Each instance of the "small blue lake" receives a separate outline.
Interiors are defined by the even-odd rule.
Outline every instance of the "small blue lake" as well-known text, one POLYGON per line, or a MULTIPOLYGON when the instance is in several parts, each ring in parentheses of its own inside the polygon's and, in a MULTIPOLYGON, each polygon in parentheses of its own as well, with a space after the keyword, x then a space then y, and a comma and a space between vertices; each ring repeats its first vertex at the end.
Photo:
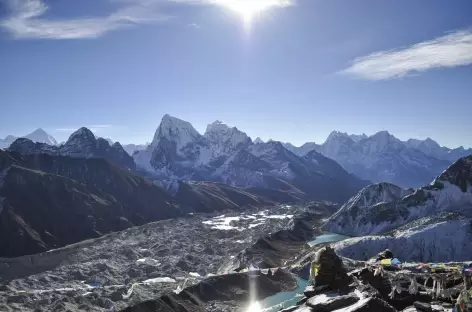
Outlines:
MULTIPOLYGON (((296 277, 298 286, 295 290, 286 292, 281 292, 265 299, 259 302, 259 305, 262 311, 267 312, 274 312, 286 308, 293 306, 303 297, 303 293, 308 284, 308 281, 298 277, 296 277)), ((324 243, 331 243, 341 241, 351 237, 347 236, 333 233, 326 233, 318 236, 313 240, 307 243, 312 247, 324 243)))
POLYGON ((328 233, 317 236, 314 240, 313 240, 307 243, 312 247, 322 243, 332 243, 341 241, 350 238, 349 236, 333 233, 328 233))
POLYGON ((298 286, 295 290, 286 292, 281 292, 277 294, 267 298, 259 302, 260 308, 265 312, 269 312, 278 311, 281 309, 293 306, 302 298, 304 291, 308 284, 308 281, 297 277, 298 286))

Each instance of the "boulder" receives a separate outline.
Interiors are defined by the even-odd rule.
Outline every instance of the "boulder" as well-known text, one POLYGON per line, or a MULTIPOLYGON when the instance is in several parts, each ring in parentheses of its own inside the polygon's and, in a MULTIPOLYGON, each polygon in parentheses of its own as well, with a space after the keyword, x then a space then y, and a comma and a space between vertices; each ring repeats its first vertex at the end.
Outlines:
POLYGON ((304 293, 305 296, 309 298, 319 294, 327 292, 332 291, 332 288, 328 285, 316 286, 312 285, 308 285, 305 290, 304 293))
POLYGON ((318 264, 318 270, 317 274, 314 279, 314 283, 317 287, 327 285, 334 289, 343 289, 347 288, 352 280, 351 276, 348 276, 342 260, 335 252, 330 246, 326 246, 318 251, 315 255, 314 263, 318 264))
POLYGON ((394 257, 393 253, 388 249, 385 250, 381 252, 377 255, 376 260, 378 261, 386 259, 393 259, 394 257))
POLYGON ((336 310, 350 306, 359 301, 359 297, 355 295, 346 295, 342 296, 330 297, 324 294, 310 298, 306 303, 306 305, 313 308, 316 312, 328 312, 336 310))
POLYGON ((413 304, 416 309, 423 312, 432 312, 433 310, 430 304, 429 303, 417 302, 419 301, 415 302, 413 304))

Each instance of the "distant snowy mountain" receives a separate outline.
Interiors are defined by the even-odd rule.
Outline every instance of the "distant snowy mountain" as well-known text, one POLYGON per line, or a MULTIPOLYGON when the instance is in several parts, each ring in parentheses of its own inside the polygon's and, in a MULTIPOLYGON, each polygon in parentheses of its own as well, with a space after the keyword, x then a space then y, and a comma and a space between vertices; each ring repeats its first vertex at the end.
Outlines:
POLYGON ((283 143, 284 147, 291 151, 293 153, 299 156, 304 156, 306 155, 313 150, 318 151, 320 150, 320 146, 314 142, 310 142, 306 143, 299 147, 297 147, 287 142, 288 143, 283 143))
POLYGON ((57 145, 57 142, 54 137, 53 137, 43 130, 44 129, 38 128, 40 129, 37 129, 31 133, 23 137, 37 143, 44 143, 50 145, 57 145))
POLYGON ((5 149, 9 147, 11 143, 13 143, 17 138, 11 135, 9 135, 4 139, 0 139, 0 149, 5 149))
POLYGON ((416 190, 408 190, 386 183, 368 186, 362 190, 345 204, 330 218, 325 227, 327 231, 356 236, 379 234, 394 230, 412 221, 445 213, 454 213, 472 219, 472 155, 458 160, 446 170, 429 185, 416 190))
POLYGON ((345 200, 367 183, 348 173, 335 162, 319 154, 303 157, 299 157, 288 150, 279 142, 272 141, 267 143, 254 144, 247 135, 236 128, 232 128, 218 121, 209 125, 204 135, 200 135, 190 123, 165 114, 156 132, 153 140, 146 150, 135 153, 133 157, 138 167, 152 173, 156 178, 163 179, 198 180, 207 180, 221 182, 238 187, 258 187, 279 189, 297 192, 302 191, 321 198, 335 200, 345 200))
POLYGON ((414 147, 409 146, 386 131, 379 132, 369 137, 362 136, 356 137, 336 131, 331 133, 326 141, 318 150, 322 154, 337 161, 349 172, 353 173, 364 179, 376 182, 387 182, 399 185, 405 187, 419 187, 431 181, 436 176, 449 166, 451 162, 448 160, 439 159, 433 156, 429 155, 414 147))
POLYGON ((430 138, 425 139, 427 140, 422 140, 410 139, 405 142, 407 146, 412 147, 418 149, 424 153, 431 156, 435 157, 439 159, 446 160, 453 162, 460 158, 465 156, 472 155, 472 148, 466 149, 462 146, 458 148, 452 149, 445 147, 440 146, 438 143, 430 138))
MULTIPOLYGON (((50 145, 58 145, 58 144, 54 137, 49 134, 45 131, 40 128, 27 135, 21 137, 26 138, 36 143, 44 143, 50 145)), ((10 135, 8 135, 4 140, 0 139, 0 148, 3 149, 7 149, 18 137, 10 135)))
POLYGON ((103 158, 124 168, 131 170, 135 170, 135 164, 131 156, 127 154, 121 145, 117 142, 110 146, 109 142, 105 139, 101 138, 95 138, 94 134, 88 129, 84 127, 73 133, 65 143, 59 146, 51 145, 44 143, 34 142, 27 138, 21 138, 14 141, 7 150, 18 152, 24 154, 35 154, 42 153, 52 155, 70 156, 77 158, 103 158))
POLYGON ((123 147, 127 153, 131 156, 137 151, 141 151, 146 149, 150 144, 151 143, 147 143, 145 144, 137 145, 133 144, 129 144, 123 145, 123 147))
POLYGON ((472 149, 465 149, 461 147, 454 149, 442 147, 432 139, 421 140, 411 139, 407 141, 401 141, 386 131, 382 131, 370 136, 364 135, 352 135, 334 130, 321 146, 314 143, 306 143, 298 148, 289 143, 284 143, 285 148, 300 156, 306 155, 309 151, 314 150, 338 162, 348 171, 364 179, 376 182, 387 182, 406 187, 419 187, 429 182, 438 175, 453 162, 462 157, 472 155, 472 149))

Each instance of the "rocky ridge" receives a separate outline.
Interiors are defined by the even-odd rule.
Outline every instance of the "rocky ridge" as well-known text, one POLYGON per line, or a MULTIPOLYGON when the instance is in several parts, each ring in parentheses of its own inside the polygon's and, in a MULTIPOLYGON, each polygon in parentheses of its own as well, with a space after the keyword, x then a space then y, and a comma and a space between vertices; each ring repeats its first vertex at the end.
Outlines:
POLYGON ((86 128, 81 128, 73 133, 65 143, 58 146, 41 143, 36 143, 29 139, 25 138, 21 138, 14 141, 7 150, 18 152, 24 154, 37 154, 42 153, 59 156, 68 156, 76 158, 103 158, 110 162, 114 163, 126 169, 134 171, 136 166, 132 158, 123 148, 118 141, 111 145, 106 139, 100 138, 96 138, 92 132, 86 128))
MULTIPOLYGON (((47 132, 40 128, 39 128, 34 131, 22 137, 30 140, 36 143, 42 143, 54 146, 58 144, 54 137, 47 133, 47 132)), ((0 149, 7 149, 18 137, 10 135, 8 135, 4 139, 0 139, 0 149)))

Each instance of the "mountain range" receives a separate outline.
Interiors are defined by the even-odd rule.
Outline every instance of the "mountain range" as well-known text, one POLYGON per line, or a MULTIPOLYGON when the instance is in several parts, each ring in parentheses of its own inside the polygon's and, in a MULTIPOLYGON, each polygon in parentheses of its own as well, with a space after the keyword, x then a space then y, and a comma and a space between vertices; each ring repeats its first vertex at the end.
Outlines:
MULTIPOLYGON (((130 144, 121 146, 131 157, 136 153, 134 160, 143 169, 161 179, 179 179, 214 180, 234 185, 243 186, 280 184, 272 178, 287 180, 282 173, 284 169, 276 168, 257 170, 263 174, 254 175, 242 174, 240 169, 236 175, 227 167, 236 166, 228 157, 241 150, 249 149, 253 156, 270 143, 274 148, 278 142, 271 140, 265 142, 258 137, 253 141, 243 132, 235 128, 231 128, 218 121, 208 126, 204 134, 200 135, 191 124, 167 115, 162 120, 171 121, 167 130, 160 126, 166 126, 164 121, 159 127, 152 142, 140 145, 130 144), (171 166, 160 164, 158 158, 165 162, 165 158, 178 160, 171 166), (175 143, 178 154, 172 156, 165 154, 173 149, 171 145, 175 143), (174 131, 169 129, 183 132, 163 135, 165 131, 174 131), (159 145, 159 151, 153 158, 152 154, 156 149, 159 145), (191 153, 199 153, 198 159, 191 153), (170 145, 164 148, 167 141, 170 145)), ((356 135, 333 131, 322 145, 310 142, 297 147, 289 143, 282 143, 283 147, 297 156, 303 158, 313 151, 336 161, 348 172, 362 179, 376 183, 387 182, 407 188, 417 188, 430 182, 457 159, 472 154, 472 150, 461 147, 453 149, 441 146, 430 138, 424 140, 412 139, 401 141, 387 131, 382 131, 370 136, 364 134, 356 135)), ((34 142, 57 146, 56 140, 42 129, 38 129, 25 137, 34 142)), ((7 148, 17 137, 9 136, 0 141, 0 148, 7 148)), ((113 141, 106 139, 110 146, 114 145, 113 141)), ((240 153, 238 157, 252 157, 240 153)))
POLYGON ((249 136, 235 127, 230 127, 218 121, 208 125, 206 132, 201 136, 190 123, 165 114, 157 130, 151 143, 145 150, 136 152, 133 157, 139 169, 144 170, 158 180, 211 181, 224 183, 232 186, 248 188, 266 188, 308 194, 312 198, 342 202, 348 198, 368 183, 347 172, 334 161, 314 151, 302 157, 296 155, 288 150, 279 142, 272 141, 267 143, 254 144, 249 136))
POLYGON ((83 127, 73 133, 65 143, 58 146, 35 142, 27 138, 20 138, 15 140, 7 150, 25 154, 46 154, 58 156, 68 156, 78 158, 103 158, 128 170, 135 170, 136 166, 132 158, 123 148, 119 142, 115 142, 112 146, 106 139, 100 138, 96 138, 92 132, 88 129, 83 127))
POLYGON ((334 130, 323 144, 307 143, 297 148, 289 143, 283 144, 291 151, 300 156, 306 155, 310 150, 314 150, 336 161, 348 171, 364 179, 376 182, 387 182, 399 185, 403 187, 419 187, 430 182, 453 162, 458 159, 472 154, 472 149, 465 149, 461 147, 454 149, 442 147, 436 142, 429 138, 425 140, 419 140, 411 139, 407 141, 401 141, 387 131, 381 131, 371 136, 361 135, 352 135, 335 131, 334 130))

